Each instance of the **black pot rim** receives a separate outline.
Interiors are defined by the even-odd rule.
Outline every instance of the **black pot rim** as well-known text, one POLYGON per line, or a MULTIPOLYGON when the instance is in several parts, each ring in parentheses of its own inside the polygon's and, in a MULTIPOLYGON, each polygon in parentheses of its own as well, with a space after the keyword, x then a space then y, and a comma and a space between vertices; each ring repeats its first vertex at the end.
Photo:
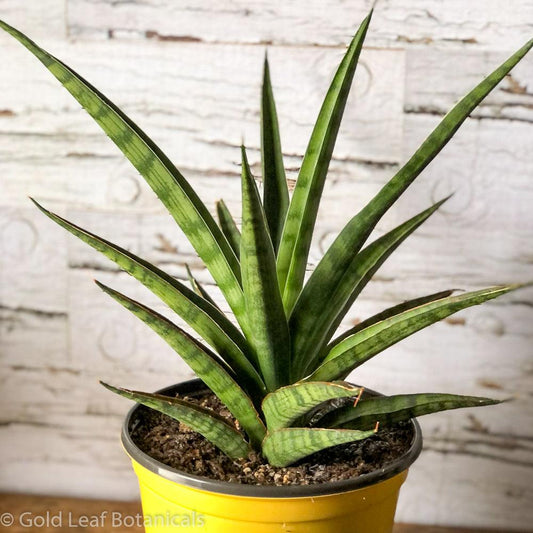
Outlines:
MULTIPOLYGON (((281 498, 312 497, 345 492, 363 488, 388 479, 409 468, 419 455, 422 448, 422 434, 421 429, 416 419, 411 419, 413 430, 413 436, 409 450, 400 457, 383 468, 361 475, 356 478, 313 485, 272 486, 264 485, 252 485, 216 480, 187 473, 161 463, 139 449, 130 436, 130 428, 141 404, 137 404, 127 413, 122 429, 121 440, 127 454, 135 461, 150 471, 166 479, 179 484, 206 491, 231 495, 261 498, 281 498)), ((180 392, 185 394, 199 391, 206 388, 205 384, 199 379, 193 379, 163 388, 156 392, 163 394, 180 392)), ((381 395, 376 392, 365 388, 366 393, 381 395)))

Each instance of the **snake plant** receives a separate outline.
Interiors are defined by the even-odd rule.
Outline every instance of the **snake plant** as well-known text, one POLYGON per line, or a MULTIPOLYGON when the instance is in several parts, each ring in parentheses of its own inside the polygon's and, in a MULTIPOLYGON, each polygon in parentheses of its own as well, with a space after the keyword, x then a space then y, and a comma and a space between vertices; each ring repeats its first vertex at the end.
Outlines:
POLYGON ((192 289, 147 261, 34 203, 46 216, 107 257, 147 287, 198 334, 200 341, 154 310, 98 282, 101 289, 158 333, 188 364, 238 421, 237 425, 190 401, 104 385, 111 391, 169 415, 198 432, 233 459, 246 456, 252 449, 262 453, 272 466, 286 466, 319 450, 373 436, 378 427, 443 410, 499 403, 487 398, 430 393, 361 398, 362 389, 343 381, 354 369, 400 340, 456 312, 512 291, 520 285, 498 286, 456 295, 447 290, 395 305, 335 337, 341 321, 369 280, 396 248, 447 200, 443 199, 365 246, 366 241, 380 219, 447 143, 467 117, 533 46, 530 40, 454 106, 411 157, 369 203, 346 224, 305 283, 304 275, 320 200, 339 127, 371 16, 371 12, 357 31, 332 80, 306 149, 292 198, 287 188, 277 117, 268 63, 265 57, 261 104, 261 147, 263 192, 261 196, 242 146, 242 226, 240 231, 223 200, 216 205, 218 223, 174 164, 143 131, 112 102, 75 71, 3 21, 0 26, 34 54, 88 112, 146 180, 188 238, 216 282, 236 318, 237 326, 226 316, 189 272, 192 289), (316 411, 327 401, 332 407, 317 421, 316 411))

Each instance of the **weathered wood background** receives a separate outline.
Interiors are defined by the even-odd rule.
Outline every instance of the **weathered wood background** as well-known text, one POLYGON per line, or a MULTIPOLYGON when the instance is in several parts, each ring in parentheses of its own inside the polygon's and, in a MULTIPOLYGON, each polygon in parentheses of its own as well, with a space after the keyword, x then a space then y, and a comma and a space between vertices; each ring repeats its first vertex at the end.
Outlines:
MULTIPOLYGON (((0 359, 0 490, 127 499, 137 496, 136 482, 117 440, 122 417, 130 405, 99 387, 98 378, 127 386, 153 389, 191 376, 191 372, 158 338, 99 291, 91 279, 97 278, 161 309, 153 297, 109 263, 50 223, 31 206, 26 196, 33 195, 50 208, 148 258, 183 279, 186 261, 203 281, 210 280, 190 246, 132 168, 64 90, 27 52, 5 35, 0 35, 2 70, 0 77, 0 359)), ((210 207, 221 195, 239 215, 239 143, 244 135, 258 171, 258 108, 262 58, 268 45, 289 177, 293 180, 321 101, 345 44, 371 4, 364 0, 231 1, 0 0, 0 16, 28 33, 102 89, 156 139, 190 179, 210 207)), ((414 336, 368 363, 352 379, 388 393, 434 391, 512 397, 514 401, 494 408, 457 411, 422 419, 426 451, 413 467, 399 503, 398 520, 437 524, 529 528, 533 522, 533 290, 525 290, 479 308, 474 308, 414 336)), ((342 225, 369 199, 462 94, 532 35, 532 0, 427 0, 383 0, 378 5, 332 163, 311 256, 314 264, 342 225)), ((380 233, 454 190, 454 198, 415 234, 380 271, 345 324, 398 301, 443 288, 478 288, 485 285, 533 280, 533 55, 521 63, 462 128, 456 138, 382 221, 380 233)))

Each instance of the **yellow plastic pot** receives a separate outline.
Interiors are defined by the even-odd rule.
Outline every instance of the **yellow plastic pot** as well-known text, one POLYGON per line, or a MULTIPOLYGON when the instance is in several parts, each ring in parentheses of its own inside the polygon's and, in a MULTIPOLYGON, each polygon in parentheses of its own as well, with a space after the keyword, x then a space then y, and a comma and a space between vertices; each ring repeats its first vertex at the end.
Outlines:
MULTIPOLYGON (((412 420, 413 436, 411 446, 406 454, 384 468, 351 480, 304 486, 256 486, 217 481, 184 473, 158 462, 141 451, 131 439, 130 431, 135 425, 141 406, 135 406, 126 418, 122 434, 122 440, 139 480, 145 527, 147 533, 178 531, 193 531, 211 533, 262 533, 285 532, 318 533, 391 533, 399 490, 406 478, 408 468, 421 452, 422 440, 420 428, 416 420, 412 420)), ((159 393, 173 395, 177 392, 188 394, 203 390, 204 386, 200 380, 191 380, 163 390, 159 393)))

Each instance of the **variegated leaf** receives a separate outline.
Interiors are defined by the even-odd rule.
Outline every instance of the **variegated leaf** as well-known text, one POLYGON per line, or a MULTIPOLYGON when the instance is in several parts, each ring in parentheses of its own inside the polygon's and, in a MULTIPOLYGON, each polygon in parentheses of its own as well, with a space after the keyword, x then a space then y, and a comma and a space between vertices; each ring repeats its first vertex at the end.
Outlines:
POLYGON ((278 252, 277 267, 279 282, 287 315, 289 316, 302 288, 311 240, 323 188, 337 135, 365 36, 371 19, 372 11, 364 20, 352 41, 334 77, 319 114, 304 157, 286 219, 278 252))
POLYGON ((238 430, 216 413, 191 402, 158 394, 147 393, 114 387, 103 382, 99 382, 107 389, 117 394, 158 411, 179 421, 203 436, 231 458, 243 458, 249 453, 250 447, 238 430))
POLYGON ((240 256, 240 247, 241 235, 233 217, 228 208, 223 200, 219 200, 216 204, 217 214, 222 231, 226 237, 236 256, 238 259, 240 256))
POLYGON ((357 253, 362 247, 380 219, 416 178, 449 141, 460 126, 477 106, 527 53, 533 45, 533 38, 516 52, 512 56, 457 103, 455 107, 448 113, 407 162, 396 174, 364 208, 350 220, 323 256, 305 286, 301 297, 303 301, 314 299, 318 294, 327 295, 335 294, 343 283, 345 272, 349 269, 357 253))
POLYGON ((86 230, 47 210, 34 201, 35 205, 48 217, 66 230, 104 255, 146 286, 203 337, 241 378, 242 384, 254 397, 261 398, 265 392, 265 386, 260 376, 249 359, 253 356, 251 350, 242 334, 221 311, 199 296, 177 280, 160 269, 132 253, 86 230))
POLYGON ((293 425, 294 422, 325 401, 338 398, 357 397, 362 390, 344 382, 301 382, 288 386, 282 387, 266 396, 262 404, 262 409, 267 424, 268 432, 293 425))
POLYGON ((268 60, 265 55, 261 105, 261 153, 263 184, 264 190, 263 201, 266 218, 275 252, 278 250, 289 204, 289 195, 284 166, 276 108, 270 77, 270 70, 268 60))
POLYGON ((316 368, 321 353, 356 298, 387 258, 396 250, 398 246, 422 224, 447 200, 445 199, 427 209, 379 238, 354 257, 349 267, 344 274, 334 293, 324 293, 320 291, 314 294, 304 290, 295 307, 289 322, 291 330, 291 338, 295 355, 294 363, 296 376, 301 379, 316 368))
POLYGON ((338 427, 346 429, 354 429, 363 430, 373 428, 378 421, 380 426, 391 425, 417 417, 437 412, 454 409, 500 404, 501 401, 488 398, 449 394, 429 393, 419 393, 376 397, 367 399, 363 398, 355 407, 345 406, 333 411, 318 421, 318 425, 326 427, 338 427))
POLYGON ((284 311, 276 275, 276 268, 274 251, 256 184, 249 167, 245 151, 243 146, 242 151, 242 177, 243 215, 241 245, 241 259, 242 279, 246 305, 248 325, 247 338, 254 348, 261 374, 269 391, 275 390, 281 385, 289 384, 290 375, 290 346, 288 326, 284 311))
POLYGON ((143 321, 167 342, 226 406, 239 422, 248 435, 252 444, 256 448, 263 439, 265 428, 251 400, 240 387, 230 369, 226 367, 215 355, 184 331, 164 317, 154 311, 114 290, 100 283, 96 282, 101 289, 143 321))
POLYGON ((240 283, 240 270, 238 260, 225 237, 206 207, 184 177, 161 150, 138 126, 107 98, 72 69, 40 47, 22 33, 0 20, 0 27, 10 34, 31 52, 63 85, 98 124, 137 169, 172 215, 210 271, 242 326, 246 326, 243 295, 240 283))
POLYGON ((370 326, 345 339, 334 347, 328 354, 323 362, 309 378, 310 381, 343 379, 348 373, 382 351, 412 334, 461 310, 490 300, 524 286, 522 284, 490 288, 449 297, 411 309, 370 326))
POLYGON ((281 467, 287 466, 307 456, 327 448, 334 446, 364 439, 373 435, 376 431, 365 431, 342 429, 304 428, 284 428, 267 434, 263 442, 262 450, 271 465, 281 467))

